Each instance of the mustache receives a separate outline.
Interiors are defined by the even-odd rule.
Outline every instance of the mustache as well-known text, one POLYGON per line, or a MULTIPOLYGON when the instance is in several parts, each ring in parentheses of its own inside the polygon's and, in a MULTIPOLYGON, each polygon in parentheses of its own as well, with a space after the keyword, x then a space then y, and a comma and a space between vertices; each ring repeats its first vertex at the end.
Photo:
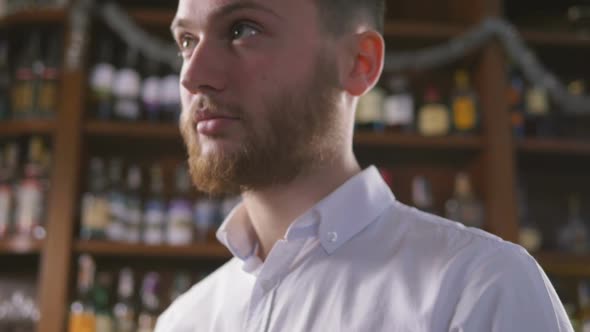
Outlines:
POLYGON ((206 95, 199 95, 193 100, 188 109, 188 113, 192 119, 196 119, 200 114, 205 114, 216 115, 216 114, 234 117, 242 117, 243 113, 239 107, 236 107, 220 101, 210 96, 206 95))

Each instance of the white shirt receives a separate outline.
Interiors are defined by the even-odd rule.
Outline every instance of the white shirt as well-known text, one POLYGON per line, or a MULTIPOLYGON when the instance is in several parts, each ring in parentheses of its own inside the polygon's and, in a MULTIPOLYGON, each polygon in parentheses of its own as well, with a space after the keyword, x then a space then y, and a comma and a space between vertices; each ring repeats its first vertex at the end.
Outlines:
POLYGON ((284 239, 277 242, 263 263, 256 255, 257 244, 252 226, 243 205, 237 206, 217 232, 218 239, 236 256, 174 302, 159 318, 155 332, 194 332, 198 331, 233 332, 285 331, 289 332, 334 331, 381 331, 526 332, 573 331, 566 314, 553 288, 544 273, 535 261, 523 248, 477 229, 466 228, 460 224, 416 210, 397 201, 374 167, 370 167, 348 181, 291 224, 284 239))

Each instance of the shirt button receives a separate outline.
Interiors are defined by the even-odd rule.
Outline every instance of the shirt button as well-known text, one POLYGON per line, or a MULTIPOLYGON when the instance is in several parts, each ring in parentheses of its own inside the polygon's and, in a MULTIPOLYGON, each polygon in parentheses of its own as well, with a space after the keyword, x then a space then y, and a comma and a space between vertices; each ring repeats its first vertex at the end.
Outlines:
POLYGON ((328 232, 327 234, 327 238, 329 242, 334 243, 338 240, 338 234, 335 232, 328 232))
POLYGON ((274 287, 275 283, 275 282, 274 278, 271 278, 267 280, 261 280, 261 286, 264 290, 265 291, 269 291, 274 287))

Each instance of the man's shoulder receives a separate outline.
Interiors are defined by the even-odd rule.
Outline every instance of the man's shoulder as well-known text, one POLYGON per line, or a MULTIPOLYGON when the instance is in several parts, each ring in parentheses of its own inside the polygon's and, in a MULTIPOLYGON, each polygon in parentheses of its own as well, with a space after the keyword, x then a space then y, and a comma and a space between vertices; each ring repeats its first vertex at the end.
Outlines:
POLYGON ((166 331, 193 331, 195 322, 200 321, 208 316, 216 309, 216 298, 220 298, 218 292, 223 291, 224 287, 219 286, 228 282, 233 274, 241 270, 239 260, 233 258, 227 262, 176 299, 159 318, 155 332, 166 331))

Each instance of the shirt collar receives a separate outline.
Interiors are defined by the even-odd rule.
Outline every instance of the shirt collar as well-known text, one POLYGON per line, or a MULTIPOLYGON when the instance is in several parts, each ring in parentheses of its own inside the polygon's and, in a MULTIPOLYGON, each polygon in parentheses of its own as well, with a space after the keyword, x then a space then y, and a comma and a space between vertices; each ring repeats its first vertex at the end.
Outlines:
MULTIPOLYGON (((321 244, 328 254, 331 254, 376 219, 395 199, 387 184, 385 183, 376 167, 371 166, 350 179, 333 192, 319 202, 312 208, 294 221, 288 229, 285 237, 287 241, 314 236, 319 237, 321 244)), ((245 262, 251 260, 256 256, 257 240, 254 230, 243 203, 235 207, 222 224, 216 234, 219 241, 228 248, 233 255, 245 262)))

